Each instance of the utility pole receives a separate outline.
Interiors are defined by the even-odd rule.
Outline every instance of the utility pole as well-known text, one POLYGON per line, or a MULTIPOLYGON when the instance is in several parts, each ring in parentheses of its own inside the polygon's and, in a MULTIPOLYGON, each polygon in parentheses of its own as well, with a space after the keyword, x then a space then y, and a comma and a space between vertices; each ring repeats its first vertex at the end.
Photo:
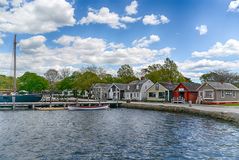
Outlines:
POLYGON ((16 84, 16 44, 17 46, 16 37, 16 33, 14 36, 13 52, 14 56, 13 54, 14 60, 14 70, 13 85, 13 95, 12 99, 13 105, 13 110, 15 110, 16 104, 16 93, 17 89, 16 84))

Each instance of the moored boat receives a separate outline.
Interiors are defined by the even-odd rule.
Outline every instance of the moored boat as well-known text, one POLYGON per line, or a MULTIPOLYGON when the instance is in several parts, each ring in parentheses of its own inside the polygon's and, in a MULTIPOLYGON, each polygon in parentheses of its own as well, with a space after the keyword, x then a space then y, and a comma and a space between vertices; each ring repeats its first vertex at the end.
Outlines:
POLYGON ((100 110, 109 109, 109 104, 105 105, 101 105, 89 106, 68 106, 68 110, 72 111, 79 110, 100 110))

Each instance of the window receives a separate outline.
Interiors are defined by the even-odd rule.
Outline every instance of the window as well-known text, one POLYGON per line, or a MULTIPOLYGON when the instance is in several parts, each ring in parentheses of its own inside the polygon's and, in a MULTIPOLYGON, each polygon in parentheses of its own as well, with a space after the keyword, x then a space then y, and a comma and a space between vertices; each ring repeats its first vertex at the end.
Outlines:
POLYGON ((233 91, 232 95, 233 93, 233 98, 236 98, 236 91, 233 91))
POLYGON ((154 92, 149 92, 149 97, 156 98, 156 93, 154 92))
POLYGON ((136 87, 137 91, 139 89, 139 85, 137 85, 136 87))
POLYGON ((136 93, 134 93, 134 97, 136 97, 136 93))
POLYGON ((139 97, 139 93, 137 93, 137 97, 139 97))
POLYGON ((221 92, 221 98, 225 98, 225 93, 223 89, 221 92))
POLYGON ((159 84, 156 84, 155 86, 155 90, 159 90, 159 84))
POLYGON ((232 91, 226 91, 225 94, 226 95, 232 96, 233 92, 232 94, 232 91))
POLYGON ((158 98, 165 98, 165 93, 163 92, 159 92, 158 98))
POLYGON ((214 92, 210 90, 206 90, 205 92, 204 90, 204 99, 213 99, 214 97, 214 92))

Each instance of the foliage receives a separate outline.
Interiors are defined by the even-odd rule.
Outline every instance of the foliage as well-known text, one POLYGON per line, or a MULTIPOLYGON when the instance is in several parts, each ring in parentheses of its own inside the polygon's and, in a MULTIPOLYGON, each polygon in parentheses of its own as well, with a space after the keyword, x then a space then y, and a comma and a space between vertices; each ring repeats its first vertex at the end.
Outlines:
POLYGON ((50 69, 44 74, 46 78, 49 82, 51 84, 55 83, 56 81, 60 79, 60 75, 58 71, 54 69, 50 69))
POLYGON ((178 70, 178 68, 176 64, 173 60, 171 60, 168 58, 167 57, 162 66, 160 64, 156 65, 155 64, 151 66, 150 66, 146 69, 145 70, 149 73, 144 76, 154 82, 173 82, 171 83, 181 82, 190 81, 190 79, 185 78, 178 70))
POLYGON ((48 85, 48 81, 43 77, 40 76, 35 73, 27 72, 25 72, 22 76, 17 79, 18 83, 18 90, 25 90, 31 92, 36 92, 34 93, 38 92, 38 93, 46 89, 47 89, 48 85))
POLYGON ((138 79, 134 74, 133 70, 131 66, 127 64, 125 64, 121 66, 117 72, 118 77, 117 81, 121 83, 128 83, 130 82, 138 79))
POLYGON ((2 75, 0 75, 0 90, 8 90, 13 88, 13 78, 8 76, 2 75))
POLYGON ((92 72, 86 71, 86 72, 79 76, 75 79, 73 85, 74 85, 74 89, 79 90, 85 90, 89 91, 91 86, 96 83, 102 82, 101 81, 101 79, 97 76, 98 75, 92 72))
POLYGON ((214 70, 216 71, 212 71, 208 73, 204 74, 200 77, 201 82, 222 82, 231 83, 235 85, 239 86, 239 75, 236 73, 231 72, 227 70, 214 70))

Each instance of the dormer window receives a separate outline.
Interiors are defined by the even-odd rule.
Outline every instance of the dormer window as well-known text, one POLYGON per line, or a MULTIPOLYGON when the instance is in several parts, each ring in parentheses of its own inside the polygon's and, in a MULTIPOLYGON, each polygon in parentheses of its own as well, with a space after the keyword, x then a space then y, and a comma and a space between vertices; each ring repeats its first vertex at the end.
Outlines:
POLYGON ((137 85, 136 87, 137 91, 139 89, 139 85, 137 85))
POLYGON ((159 90, 159 84, 156 84, 155 86, 155 90, 159 90))

